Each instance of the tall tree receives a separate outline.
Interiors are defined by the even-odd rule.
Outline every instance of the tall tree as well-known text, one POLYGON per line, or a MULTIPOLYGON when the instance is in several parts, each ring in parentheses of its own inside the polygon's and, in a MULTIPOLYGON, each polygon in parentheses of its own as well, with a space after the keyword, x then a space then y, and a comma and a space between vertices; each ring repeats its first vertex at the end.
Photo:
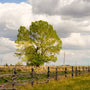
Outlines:
POLYGON ((22 26, 21 25, 18 31, 17 40, 14 42, 16 43, 18 48, 17 47, 17 52, 15 53, 16 55, 17 56, 21 58, 25 61, 26 61, 28 65, 32 65, 37 66, 43 65, 46 62, 53 61, 54 63, 57 59, 57 54, 59 54, 60 50, 62 47, 62 42, 57 34, 55 30, 54 30, 52 25, 48 24, 48 22, 40 20, 41 21, 38 21, 32 22, 29 28, 29 30, 25 28, 27 27, 22 26))

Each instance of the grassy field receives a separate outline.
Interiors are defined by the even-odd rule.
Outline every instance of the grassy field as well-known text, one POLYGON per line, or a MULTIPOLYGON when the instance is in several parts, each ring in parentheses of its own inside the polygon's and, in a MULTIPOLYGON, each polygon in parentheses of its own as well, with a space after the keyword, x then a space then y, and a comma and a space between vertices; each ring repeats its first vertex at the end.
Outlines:
MULTIPOLYGON (((33 68, 30 66, 31 67, 27 66, 0 66, 0 74, 12 74, 13 70, 14 67, 17 73, 22 73, 31 72, 31 68, 33 68)), ((65 69, 65 67, 67 68, 68 71, 72 71, 72 67, 71 66, 67 66, 63 67, 64 66, 50 66, 50 71, 55 71, 57 67, 58 71, 64 71, 65 69)), ((41 66, 39 67, 33 67, 34 68, 34 72, 39 73, 40 73, 43 72, 41 73, 47 72, 48 68, 48 66, 41 66)), ((79 67, 80 67, 81 72, 83 67, 82 66, 78 66, 77 65, 77 70, 79 70, 79 67)), ((84 65, 84 69, 85 71, 87 67, 87 71, 88 70, 88 66, 86 67, 84 65)), ((76 66, 74 66, 74 71, 76 67, 76 66)))
MULTIPOLYGON (((13 68, 15 68, 17 73, 18 74, 22 73, 27 75, 24 75, 24 78, 23 75, 16 76, 18 77, 15 79, 16 81, 19 80, 27 80, 25 81, 33 79, 31 77, 31 71, 32 67, 20 66, 12 67, 14 66, 7 67, 9 66, 4 66, 0 67, 0 75, 2 76, 4 74, 12 74, 13 72, 13 68)), ((40 67, 34 67, 33 77, 35 81, 38 80, 40 81, 42 79, 47 78, 48 67, 47 66, 44 66, 40 67)), ((59 77, 64 76, 65 76, 65 67, 61 66, 59 67, 51 66, 49 67, 50 73, 49 72, 50 78, 55 78, 56 74, 56 67, 58 71, 58 76, 61 76, 59 77)), ((12 81, 12 77, 10 76, 3 76, 4 79, 3 80, 1 76, 0 80, 0 84, 4 83, 8 83, 12 81)), ((70 77, 72 73, 72 67, 71 66, 67 66, 67 76, 70 77)), ((81 71, 82 70, 82 66, 80 66, 80 74, 82 75, 83 73, 83 71, 81 71)), ((87 68, 85 72, 85 69, 84 69, 84 73, 87 73, 88 71, 88 70, 87 68)), ((78 71, 77 72, 79 75, 79 65, 77 68, 78 71)), ((75 75, 75 65, 74 67, 74 77, 75 75)))
MULTIPOLYGON (((67 76, 69 76, 65 79, 61 79, 61 78, 65 78, 65 67, 61 66, 60 67, 50 66, 50 78, 53 78, 54 80, 50 80, 50 82, 46 84, 39 85, 34 83, 34 87, 30 87, 32 86, 29 84, 26 85, 26 84, 23 86, 16 86, 16 85, 14 86, 18 89, 17 90, 21 89, 19 90, 90 90, 90 85, 89 87, 90 79, 90 75, 87 75, 79 77, 75 77, 72 79, 70 78, 72 73, 72 68, 71 66, 67 66, 67 76), (60 80, 56 81, 55 82, 56 68, 58 69, 58 79, 60 76, 60 80)), ((21 83, 23 82, 19 80, 25 80, 24 81, 25 84, 27 81, 28 79, 30 82, 31 78, 31 71, 32 67, 23 66, 19 66, 13 67, 14 66, 7 67, 5 66, 3 67, 4 66, 0 67, 0 71, 1 77, 4 74, 12 74, 13 70, 13 68, 15 68, 17 73, 17 74, 20 76, 15 79, 17 81, 18 79, 20 82, 21 83), (24 76, 23 78, 23 74, 26 74, 26 76, 24 76), (24 73, 21 75, 18 74, 22 73, 24 73), (26 79, 26 82, 25 81, 26 79)), ((43 82, 46 77, 47 79, 47 74, 48 68, 47 66, 43 66, 41 67, 34 67, 34 72, 33 77, 35 82, 43 82)), ((2 84, 12 82, 12 76, 3 76, 4 79, 2 79, 2 77, 0 79, 0 84, 2 84)), ((84 67, 84 71, 83 72, 83 68, 82 66, 78 66, 77 69, 78 71, 77 72, 79 76, 79 69, 80 71, 80 75, 82 75, 88 73, 88 68, 86 67, 84 67)), ((4 87, 8 88, 12 87, 11 85, 13 84, 10 84, 10 86, 7 85, 4 87)), ((75 70, 76 66, 74 66, 74 77, 75 75, 75 70)))
POLYGON ((77 77, 72 78, 74 79, 70 78, 62 79, 57 81, 53 80, 52 80, 48 83, 40 85, 34 85, 34 87, 30 87, 32 86, 29 84, 28 84, 24 86, 18 86, 16 87, 20 90, 90 90, 90 74, 86 75, 77 77))

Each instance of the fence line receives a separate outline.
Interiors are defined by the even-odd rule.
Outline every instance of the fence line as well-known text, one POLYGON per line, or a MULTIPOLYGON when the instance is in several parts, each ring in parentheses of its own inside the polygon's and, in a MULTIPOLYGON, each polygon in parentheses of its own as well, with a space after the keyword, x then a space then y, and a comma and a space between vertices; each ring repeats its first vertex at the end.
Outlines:
POLYGON ((50 79, 55 78, 55 80, 58 80, 58 77, 62 76, 60 75, 65 76, 65 78, 69 76, 70 75, 73 79, 74 75, 76 77, 77 76, 84 75, 86 73, 90 73, 90 66, 86 67, 83 66, 81 69, 79 65, 79 67, 72 66, 72 67, 68 69, 72 69, 70 70, 68 70, 67 66, 66 68, 65 66, 63 71, 59 71, 59 68, 58 67, 54 68, 55 70, 54 71, 50 71, 50 67, 47 67, 47 72, 45 73, 37 73, 35 72, 35 68, 30 68, 31 70, 30 71, 32 72, 26 73, 18 73, 15 67, 14 69, 13 67, 12 74, 6 74, 0 75, 0 79, 4 80, 9 83, 5 83, 1 85, 0 84, 1 89, 0 87, 1 90, 2 88, 5 90, 5 88, 3 88, 4 86, 10 84, 12 85, 12 88, 7 88, 9 89, 16 90, 15 86, 18 85, 24 85, 28 83, 31 83, 32 87, 36 81, 36 84, 39 84, 48 83, 50 79), (17 79, 22 77, 23 78, 29 77, 30 79, 23 80, 19 80, 17 79), (5 78, 9 77, 10 78, 11 76, 11 81, 10 81, 7 79, 4 78, 7 77, 5 78), (37 81, 40 80, 41 76, 43 81, 44 80, 45 81, 40 82, 42 81, 37 81))

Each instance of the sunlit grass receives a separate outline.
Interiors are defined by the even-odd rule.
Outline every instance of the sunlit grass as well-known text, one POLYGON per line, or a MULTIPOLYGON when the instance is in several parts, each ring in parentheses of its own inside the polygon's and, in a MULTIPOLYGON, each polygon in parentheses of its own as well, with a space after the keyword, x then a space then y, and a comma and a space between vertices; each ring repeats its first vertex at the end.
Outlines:
POLYGON ((39 85, 35 84, 37 85, 34 85, 34 87, 30 87, 32 86, 29 84, 22 86, 18 86, 16 87, 20 90, 90 90, 90 75, 88 75, 90 74, 78 77, 70 78, 70 77, 65 79, 57 80, 59 81, 52 80, 48 83, 39 85))
MULTIPOLYGON (((10 73, 10 74, 13 72, 13 68, 15 68, 16 72, 19 73, 24 73, 29 72, 27 73, 31 72, 32 67, 30 65, 30 67, 28 66, 0 66, 0 74, 5 74, 10 73)), ((66 67, 61 66, 50 66, 50 70, 51 72, 55 72, 56 69, 56 67, 58 71, 63 71, 66 69, 64 68, 67 67, 67 71, 72 71, 72 67, 70 66, 65 66, 66 67)), ((34 72, 39 73, 43 73, 47 72, 48 68, 48 66, 41 66, 39 67, 33 67, 34 68, 34 72)), ((81 72, 83 67, 82 66, 78 66, 77 65, 77 70, 79 70, 79 67, 80 67, 80 70, 81 72)), ((75 72, 75 68, 76 66, 74 66, 74 70, 75 72)), ((84 69, 86 70, 86 66, 84 69)), ((87 67, 88 67, 88 66, 87 65, 87 67)), ((87 68, 87 70, 88 70, 88 69, 87 68)))

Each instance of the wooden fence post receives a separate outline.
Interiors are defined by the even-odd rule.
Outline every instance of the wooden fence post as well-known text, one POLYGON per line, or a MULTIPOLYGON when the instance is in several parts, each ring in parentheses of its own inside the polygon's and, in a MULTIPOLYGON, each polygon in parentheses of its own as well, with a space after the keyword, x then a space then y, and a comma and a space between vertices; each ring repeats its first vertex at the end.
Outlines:
POLYGON ((34 70, 35 69, 31 68, 31 79, 32 79, 31 83, 32 87, 34 83, 33 78, 33 74, 34 70))
POLYGON ((86 68, 86 74, 87 72, 87 66, 86 68))
POLYGON ((57 67, 56 70, 56 75, 55 80, 57 80, 57 67))
POLYGON ((75 69, 75 76, 77 76, 77 66, 75 69))
POLYGON ((12 79, 12 90, 16 90, 15 87, 15 76, 16 72, 15 68, 13 68, 13 72, 12 79))
POLYGON ((89 71, 89 65, 88 67, 88 73, 89 71))
POLYGON ((84 66, 82 67, 83 69, 83 76, 84 74, 84 66))
POLYGON ((79 77, 80 75, 80 65, 79 67, 79 77))
POLYGON ((17 69, 13 68, 13 74, 16 74, 16 70, 17 69))
POLYGON ((73 65, 72 67, 72 79, 73 77, 73 65))
POLYGON ((49 79, 50 75, 50 71, 48 66, 47 78, 49 79))
POLYGON ((90 66, 88 66, 88 72, 90 72, 90 66))
POLYGON ((67 77, 67 68, 65 66, 65 77, 67 77))

